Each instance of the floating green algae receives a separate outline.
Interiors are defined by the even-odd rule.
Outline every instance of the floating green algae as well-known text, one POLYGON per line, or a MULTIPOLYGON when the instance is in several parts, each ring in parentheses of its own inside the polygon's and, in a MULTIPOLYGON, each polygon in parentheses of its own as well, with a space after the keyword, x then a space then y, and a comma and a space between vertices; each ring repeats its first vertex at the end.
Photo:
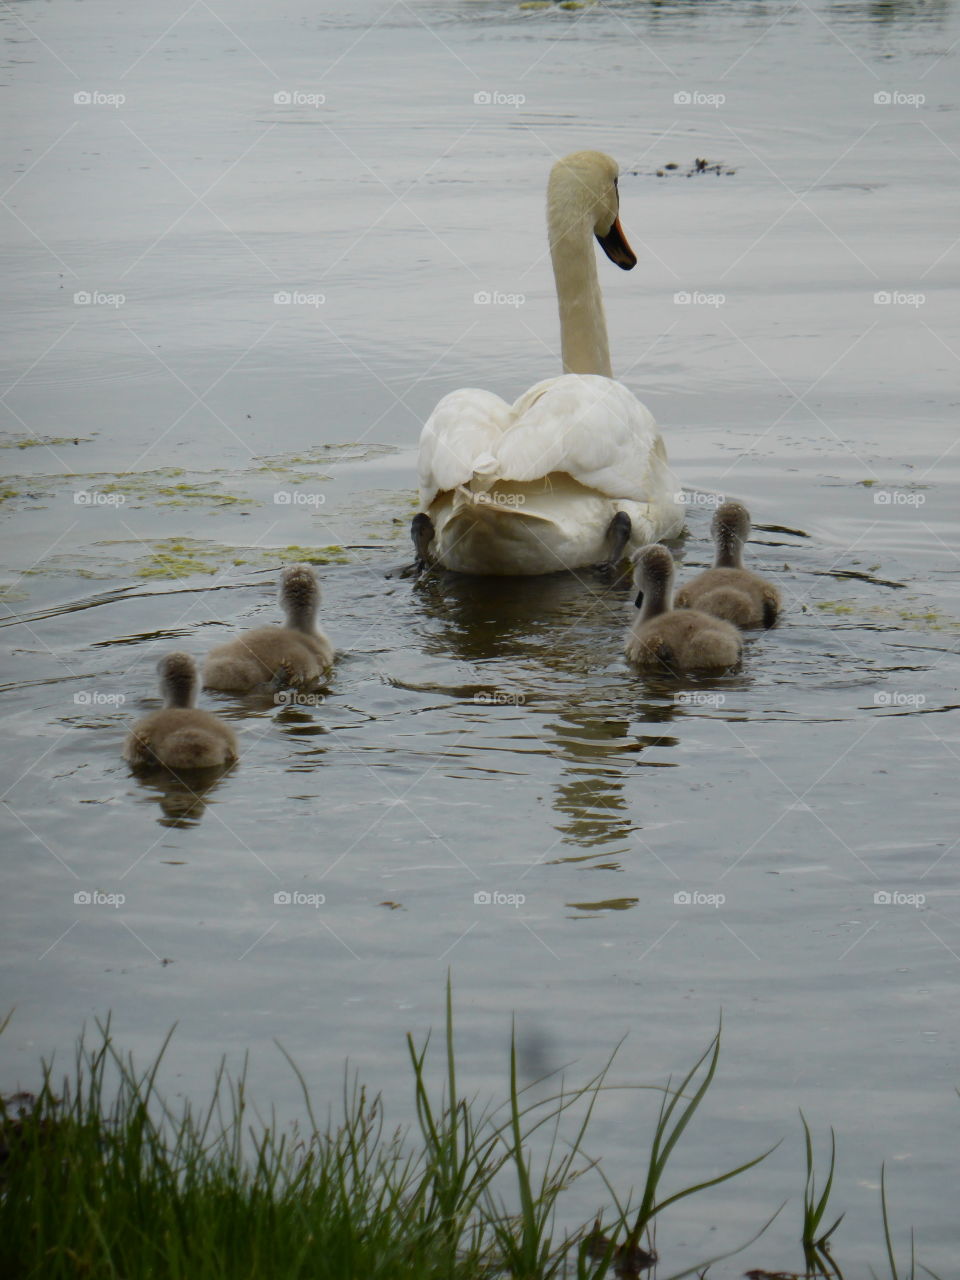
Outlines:
POLYGON ((262 506, 258 500, 225 492, 219 486, 218 480, 199 483, 183 482, 172 484, 162 484, 151 481, 150 477, 159 473, 121 474, 115 481, 99 486, 99 492, 122 494, 133 502, 154 500, 157 505, 182 507, 209 504, 219 506, 239 504, 262 506))
POLYGON ((200 550, 208 545, 192 539, 172 539, 151 545, 151 555, 133 570, 138 578, 179 578, 199 574, 214 574, 223 564, 211 552, 200 550))
POLYGON ((895 607, 875 605, 871 606, 859 605, 839 600, 813 601, 813 607, 819 611, 837 616, 847 616, 856 615, 864 621, 872 623, 885 623, 891 627, 902 626, 906 629, 935 631, 956 630, 960 625, 960 621, 935 609, 919 607, 895 607))
POLYGON ((382 443, 355 442, 343 442, 319 445, 304 451, 298 451, 285 454, 260 456, 254 459, 260 471, 273 471, 305 466, 332 465, 342 462, 357 462, 397 453, 399 446, 382 443))
POLYGON ((150 544, 151 554, 147 559, 137 563, 134 568, 135 576, 142 578, 180 578, 196 574, 212 574, 231 566, 247 566, 257 568, 265 568, 296 562, 324 565, 332 563, 349 563, 350 557, 342 546, 336 545, 314 548, 291 546, 282 548, 262 547, 238 547, 182 538, 150 544))
POLYGON ((92 437, 28 437, 26 438, 0 441, 0 448, 16 448, 21 450, 29 448, 74 445, 92 442, 92 437))

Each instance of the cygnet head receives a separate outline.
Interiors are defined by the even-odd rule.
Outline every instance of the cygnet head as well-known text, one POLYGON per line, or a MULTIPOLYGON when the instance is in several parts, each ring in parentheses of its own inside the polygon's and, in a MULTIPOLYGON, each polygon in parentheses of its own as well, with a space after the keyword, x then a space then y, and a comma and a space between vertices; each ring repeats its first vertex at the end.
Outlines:
POLYGON ((575 236, 585 220, 610 260, 626 271, 636 266, 637 260, 625 237, 619 218, 618 163, 608 155, 595 151, 580 151, 569 155, 556 162, 551 172, 548 185, 548 219, 551 244, 555 246, 566 236, 575 236))
POLYGON ((299 564, 285 568, 281 576, 280 598, 286 617, 288 626, 298 630, 313 630, 316 614, 320 600, 320 587, 314 570, 307 565, 299 564))
POLYGON ((197 668, 193 659, 184 652, 176 652, 163 656, 157 667, 165 706, 172 708, 189 708, 194 705, 198 682, 197 668))
POLYGON ((661 544, 648 544, 637 551, 634 556, 634 584, 637 594, 634 602, 636 608, 642 609, 645 618, 670 609, 674 568, 673 558, 669 550, 661 544))
POLYGON ((733 500, 722 503, 717 509, 712 520, 712 534, 716 545, 718 566, 739 567, 741 562, 742 550, 749 538, 751 525, 749 513, 743 504, 733 500))

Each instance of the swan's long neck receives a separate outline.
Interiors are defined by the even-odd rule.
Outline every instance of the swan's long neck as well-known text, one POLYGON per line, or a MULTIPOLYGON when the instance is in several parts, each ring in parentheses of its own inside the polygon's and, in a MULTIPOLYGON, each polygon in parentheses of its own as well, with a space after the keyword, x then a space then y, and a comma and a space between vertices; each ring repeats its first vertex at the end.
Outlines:
POLYGON ((605 318, 597 271, 592 227, 588 218, 582 216, 571 222, 567 211, 552 200, 548 213, 548 229, 560 318, 563 368, 566 373, 593 374, 612 377, 605 318))
POLYGON ((672 582, 654 577, 647 577, 638 592, 640 598, 638 622, 642 624, 672 610, 672 582))
POLYGON ((283 600, 286 621, 286 625, 289 629, 309 634, 313 633, 316 628, 317 601, 313 597, 290 593, 283 600))
POLYGON ((727 525, 721 525, 716 534, 714 567, 742 569, 742 541, 737 530, 727 525))
POLYGON ((161 685, 165 708, 188 709, 193 707, 196 699, 196 677, 193 671, 185 667, 171 665, 163 673, 161 685))

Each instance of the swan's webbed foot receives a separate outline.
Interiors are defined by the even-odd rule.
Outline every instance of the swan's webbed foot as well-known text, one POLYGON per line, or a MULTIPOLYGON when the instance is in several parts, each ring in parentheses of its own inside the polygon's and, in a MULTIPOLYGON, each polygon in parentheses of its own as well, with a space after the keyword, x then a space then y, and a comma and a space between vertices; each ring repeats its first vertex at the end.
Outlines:
POLYGON ((434 537, 434 529, 433 522, 427 514, 421 512, 414 516, 411 523, 411 535, 416 555, 414 563, 403 570, 401 577, 418 576, 432 564, 429 549, 434 537))
POLYGON ((293 672, 285 663, 281 663, 277 668, 267 686, 268 691, 275 696, 289 689, 293 688, 294 684, 293 672))
POLYGON ((623 558, 624 553, 632 532, 632 524, 629 516, 624 512, 617 512, 611 520, 606 532, 606 536, 610 550, 608 559, 593 566, 595 572, 604 577, 611 577, 615 575, 623 558))

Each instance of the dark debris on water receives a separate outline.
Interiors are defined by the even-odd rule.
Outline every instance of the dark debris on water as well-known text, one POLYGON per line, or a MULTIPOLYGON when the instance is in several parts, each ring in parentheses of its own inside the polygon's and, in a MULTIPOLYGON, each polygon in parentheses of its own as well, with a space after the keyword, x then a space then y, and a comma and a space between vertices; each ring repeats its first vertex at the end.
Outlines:
POLYGON ((671 175, 684 176, 688 178, 700 174, 711 173, 717 176, 732 176, 736 173, 736 169, 728 168, 724 162, 714 162, 706 158, 696 157, 690 166, 685 170, 676 162, 667 163, 651 171, 645 171, 637 169, 626 171, 632 176, 648 176, 652 173, 661 178, 671 175))

